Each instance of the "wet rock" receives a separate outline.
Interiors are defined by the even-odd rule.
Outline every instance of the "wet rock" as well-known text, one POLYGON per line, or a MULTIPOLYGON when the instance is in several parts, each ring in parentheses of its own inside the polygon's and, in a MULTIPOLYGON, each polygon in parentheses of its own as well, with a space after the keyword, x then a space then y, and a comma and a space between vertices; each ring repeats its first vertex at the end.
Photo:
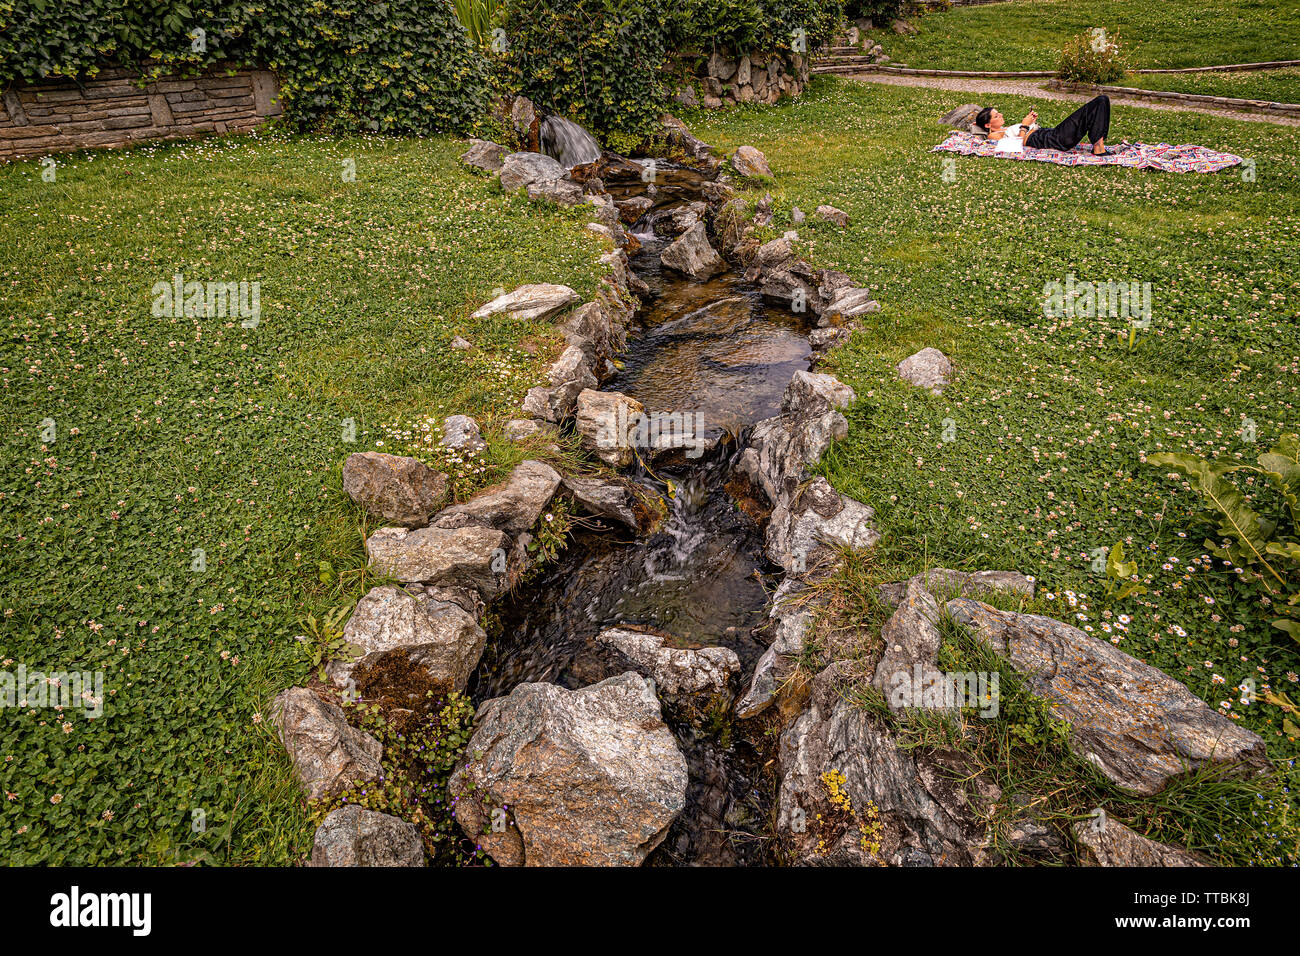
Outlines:
POLYGON ((380 779, 383 774, 381 763, 382 745, 372 737, 348 725, 342 709, 335 704, 324 701, 306 688, 294 687, 281 692, 272 701, 273 721, 281 741, 289 756, 308 800, 318 800, 337 795, 358 784, 380 779))
POLYGON ((986 593, 998 591, 1032 597, 1034 592, 1034 583, 1023 574, 1013 571, 988 570, 973 572, 966 572, 949 569, 938 568, 916 575, 907 581, 894 582, 881 585, 878 590, 881 600, 889 606, 898 606, 910 583, 915 581, 942 601, 957 597, 971 597, 986 593))
POLYGON ((1079 821, 1074 825, 1073 832, 1081 848, 1084 865, 1107 867, 1202 867, 1207 865, 1187 851, 1154 841, 1140 835, 1118 821, 1103 816, 1093 820, 1079 821))
POLYGON ((815 211, 815 215, 821 219, 842 228, 849 226, 849 217, 847 213, 835 207, 827 205, 819 205, 815 211))
POLYGON ((681 272, 698 281, 706 280, 726 270, 726 264, 709 243, 704 223, 697 222, 661 253, 661 261, 664 267, 681 272))
POLYGON ((441 444, 447 447, 473 453, 479 452, 486 447, 486 442, 482 438, 480 429, 477 422, 473 418, 463 415, 454 415, 446 418, 443 423, 443 438, 441 444))
POLYGON ((416 459, 375 452, 362 452, 350 455, 345 461, 342 476, 344 489, 354 502, 375 518, 409 527, 423 526, 447 495, 447 477, 431 469, 416 459))
POLYGON ((797 864, 869 866, 892 862, 915 865, 977 865, 985 862, 986 828, 979 822, 981 812, 999 795, 996 787, 975 777, 971 768, 964 767, 960 756, 950 752, 905 751, 880 719, 852 703, 835 683, 833 667, 814 680, 810 707, 782 735, 780 747, 781 785, 779 795, 777 833, 781 847, 797 864), (823 775, 836 770, 845 778, 840 786, 856 815, 851 821, 830 803, 828 785, 823 775), (863 826, 879 849, 864 846, 863 826), (873 809, 879 824, 872 826, 873 809))
POLYGON ((456 817, 463 830, 500 864, 542 866, 638 866, 663 837, 685 804, 687 763, 662 719, 659 703, 648 681, 631 672, 576 690, 540 683, 521 683, 509 696, 486 701, 479 709, 465 764, 454 774, 450 788, 456 799, 456 817), (496 810, 505 810, 504 832, 491 832, 490 822, 496 810))
POLYGON ((473 314, 473 318, 480 319, 503 313, 516 320, 540 320, 549 318, 581 301, 580 296, 572 289, 566 286, 551 284, 532 284, 519 287, 512 292, 501 295, 482 307, 473 314))
POLYGON ((359 601, 344 630, 344 640, 362 653, 356 661, 332 661, 326 671, 338 687, 357 687, 368 696, 373 696, 390 686, 422 698, 427 690, 440 695, 463 691, 483 652, 487 637, 475 618, 456 602, 438 599, 419 587, 407 589, 389 585, 374 588, 359 601))
MULTIPOLYGON (((670 149, 679 150, 690 158, 698 161, 711 159, 711 147, 693 135, 687 126, 679 119, 669 114, 663 114, 660 119, 670 149)), ((691 87, 692 97, 695 91, 691 87)))
POLYGON ((641 196, 616 201, 615 205, 618 209, 621 221, 626 225, 632 226, 650 210, 654 203, 652 198, 641 196))
POLYGON ((503 532, 494 529, 471 526, 453 529, 429 527, 411 531, 395 528, 379 529, 366 540, 370 566, 402 582, 474 588, 486 597, 494 596, 507 589, 510 583, 506 558, 509 540, 503 532))
POLYGON ((491 142, 479 139, 471 139, 469 149, 460 157, 462 162, 472 167, 495 173, 501 171, 506 151, 502 146, 491 142))
POLYGON ((806 262, 797 260, 786 267, 763 273, 760 290, 765 301, 782 307, 796 314, 815 314, 820 311, 820 301, 817 295, 813 271, 806 262))
POLYGON ((734 152, 730 159, 731 165, 735 172, 743 178, 773 178, 773 174, 763 153, 754 147, 743 145, 734 152))
POLYGON ((573 207, 583 200, 583 191, 581 186, 568 179, 555 179, 553 180, 543 180, 529 183, 526 188, 529 199, 535 201, 548 201, 564 207, 573 207))
POLYGON ((813 349, 825 352, 841 347, 849 342, 852 334, 848 328, 840 327, 822 328, 812 330, 809 335, 809 342, 813 349))
POLYGON ((839 410, 857 400, 854 391, 830 375, 800 371, 794 375, 784 395, 781 415, 761 422, 754 428, 749 445, 742 454, 738 467, 753 483, 762 488, 771 503, 777 504, 802 482, 807 468, 817 463, 833 441, 847 435, 847 421, 839 410))
POLYGON ((1160 791, 1171 777, 1208 765, 1235 764, 1263 767, 1265 743, 1259 736, 1213 710, 1176 680, 1078 629, 1043 616, 1003 612, 970 598, 957 598, 946 603, 947 611, 1024 675, 1029 691, 1048 701, 1054 715, 1071 725, 1070 747, 1120 787, 1145 795, 1160 791))
POLYGON ((567 476, 563 480, 564 486, 576 502, 593 515, 619 522, 636 531, 642 530, 637 513, 634 494, 628 484, 622 481, 567 476))
POLYGON ((315 833, 310 863, 311 867, 421 867, 426 865, 423 842, 417 827, 396 817, 351 805, 336 810, 327 815, 315 833))
POLYGON ((933 348, 925 348, 904 360, 897 368, 900 377, 914 385, 928 389, 935 394, 940 394, 945 386, 950 383, 953 369, 950 360, 940 351, 933 348))
POLYGON ((880 537, 873 527, 874 511, 868 506, 838 493, 823 476, 818 478, 777 502, 772 513, 767 530, 767 552, 770 559, 791 573, 799 574, 817 565, 821 559, 834 554, 836 548, 843 547, 855 550, 865 550, 875 546, 880 537))
POLYGON ((798 597, 799 586, 788 577, 773 596, 769 618, 772 626, 773 642, 759 659, 746 692, 736 705, 735 711, 737 718, 746 719, 759 715, 772 705, 781 689, 794 673, 805 645, 805 636, 814 619, 814 610, 798 597))
POLYGON ((599 459, 614 468, 627 467, 633 460, 634 433, 645 410, 639 402, 619 392, 604 392, 586 389, 577 398, 575 426, 584 446, 595 453, 599 459))
POLYGON ((565 178, 567 171, 555 160, 537 152, 517 152, 504 157, 500 174, 501 187, 509 193, 536 183, 557 181, 565 178))
POLYGON ((843 325, 857 318, 880 310, 880 306, 869 290, 861 288, 839 290, 823 309, 820 324, 824 326, 831 325, 843 325))
POLYGON ((434 519, 433 526, 441 528, 453 528, 471 525, 498 529, 512 535, 517 535, 534 527, 558 490, 561 480, 559 473, 547 463, 529 460, 518 464, 505 482, 479 492, 466 502, 448 507, 434 519))
POLYGON ((943 640, 938 626, 942 616, 939 604, 918 579, 912 579, 907 585, 901 600, 891 617, 881 629, 883 652, 874 674, 873 685, 883 693, 890 708, 896 713, 912 708, 947 709, 951 701, 944 694, 944 676, 937 666, 938 652, 943 640))
POLYGON ((615 648, 631 662, 637 671, 653 679, 656 688, 666 699, 705 695, 711 696, 724 693, 727 689, 729 678, 740 670, 740 662, 735 652, 729 648, 717 646, 690 649, 666 646, 664 636, 620 628, 611 628, 600 633, 596 638, 598 642, 615 648))

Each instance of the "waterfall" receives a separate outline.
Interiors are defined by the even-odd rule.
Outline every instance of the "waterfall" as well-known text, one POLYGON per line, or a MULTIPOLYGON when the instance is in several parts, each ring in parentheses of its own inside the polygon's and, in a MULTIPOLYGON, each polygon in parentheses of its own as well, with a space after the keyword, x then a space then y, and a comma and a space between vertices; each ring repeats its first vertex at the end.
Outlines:
POLYGON ((601 159, 602 152, 597 142, 592 135, 579 125, 563 117, 551 115, 541 121, 540 132, 541 149, 548 155, 555 159, 567 170, 577 166, 601 159))

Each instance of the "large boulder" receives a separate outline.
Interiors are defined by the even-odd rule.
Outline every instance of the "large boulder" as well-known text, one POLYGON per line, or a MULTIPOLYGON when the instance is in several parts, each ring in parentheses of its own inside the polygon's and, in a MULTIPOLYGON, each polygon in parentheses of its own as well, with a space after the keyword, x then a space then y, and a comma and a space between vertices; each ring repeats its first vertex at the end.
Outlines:
POLYGON ((576 690, 543 683, 521 683, 508 696, 487 701, 479 708, 465 763, 454 773, 450 788, 456 800, 456 817, 463 830, 500 864, 540 866, 588 865, 592 866, 639 865, 663 837, 685 804, 688 766, 663 720, 659 703, 648 681, 631 672, 576 690))
POLYGON ((1043 616, 1003 612, 971 598, 956 598, 945 605, 951 616, 1023 673, 1028 690, 1047 701, 1054 715, 1071 725, 1070 747, 1119 786, 1146 796, 1160 791, 1172 777, 1210 765, 1241 764, 1262 768, 1266 759, 1263 739, 1206 705, 1182 684, 1162 672, 1127 655, 1113 645, 1066 624, 1043 616))
POLYGON ((348 724, 341 707, 322 699, 306 688, 294 687, 281 692, 272 701, 273 723, 293 765, 307 799, 318 800, 336 796, 358 784, 382 779, 383 774, 381 763, 382 745, 375 739, 348 724))
POLYGON ((477 319, 483 319, 496 314, 505 314, 516 320, 537 320, 546 319, 581 301, 581 297, 572 289, 564 285, 548 284, 529 284, 495 298, 476 311, 472 316, 477 319))
POLYGON ((697 221, 684 232, 661 253, 661 261, 664 267, 683 273, 698 281, 706 280, 725 271, 727 267, 725 262, 709 243, 705 224, 697 221))
POLYGON ((908 583, 901 601, 881 630, 882 654, 873 677, 873 686, 882 692, 889 707, 896 712, 912 709, 947 709, 954 703, 945 696, 945 676, 938 668, 938 653, 943 640, 939 627, 942 615, 939 604, 919 580, 913 579, 908 583))
POLYGON ((506 153, 505 148, 493 142, 475 138, 470 140, 470 148, 461 157, 461 161, 467 165, 494 173, 501 171, 506 153))
POLYGON ((486 636, 475 616, 465 610, 463 605, 440 594, 441 589, 405 588, 388 585, 373 588, 358 603, 344 630, 344 640, 359 649, 361 656, 353 661, 332 661, 326 669, 330 677, 339 686, 355 685, 370 697, 389 687, 420 699, 428 690, 440 695, 463 691, 485 648, 486 636))
POLYGON ((767 531, 767 554, 772 561, 792 573, 803 573, 840 547, 856 550, 873 548, 880 538, 873 526, 875 516, 873 508, 837 492, 824 477, 818 477, 777 502, 770 518, 767 531))
POLYGON ((417 827, 396 817, 351 805, 333 811, 325 817, 315 834, 310 863, 311 867, 420 867, 425 865, 424 845, 417 827))
POLYGON ((534 201, 549 201, 561 206, 570 207, 576 206, 583 198, 583 190, 581 186, 569 179, 557 179, 553 180, 543 180, 530 183, 526 186, 528 198, 534 201))
POLYGON ((580 506, 595 516, 616 521, 635 531, 642 530, 634 493, 626 481, 568 476, 563 479, 564 487, 580 506))
POLYGON ((619 392, 605 392, 587 389, 579 394, 576 405, 575 427, 585 447, 592 451, 604 462, 612 467, 621 468, 631 464, 634 457, 633 447, 636 430, 646 409, 639 402, 619 392))
POLYGON ((941 118, 940 123, 962 130, 968 130, 974 122, 982 108, 977 104, 964 104, 955 108, 941 118))
POLYGON ((343 467, 343 486, 346 493, 372 517, 408 527, 418 527, 427 523, 429 517, 439 506, 447 492, 447 478, 415 459, 376 452, 360 452, 348 456, 343 467))
POLYGON ((1107 867, 1202 867, 1206 865, 1187 851, 1151 840, 1138 834, 1123 824, 1104 815, 1099 815, 1090 820, 1075 822, 1073 830, 1081 851, 1083 865, 1107 867))
POLYGON ((957 597, 976 597, 985 594, 1001 592, 1005 594, 1032 597, 1035 589, 1033 581, 1017 571, 988 570, 969 572, 943 568, 936 568, 914 576, 909 580, 884 584, 877 589, 882 602, 892 607, 898 606, 911 583, 916 583, 941 600, 945 600, 957 597))
POLYGON ((511 584, 508 563, 509 537, 498 529, 469 526, 453 529, 431 527, 414 530, 387 528, 378 530, 366 540, 370 566, 404 583, 418 583, 475 589, 488 598, 508 589, 511 584))
POLYGON ((795 863, 809 865, 977 865, 986 862, 987 827, 980 820, 1000 795, 996 786, 979 778, 955 751, 905 751, 881 719, 847 698, 832 667, 814 679, 810 706, 781 736, 777 832, 780 847, 795 863), (841 797, 832 801, 832 789, 841 797))
POLYGON ((564 179, 567 171, 555 160, 537 152, 517 152, 504 157, 500 173, 500 182, 503 189, 508 192, 514 192, 522 187, 526 187, 534 183, 554 181, 564 179))
POLYGON ((540 461, 525 461, 516 466, 507 480, 499 485, 483 490, 466 502, 447 508, 434 519, 433 526, 441 528, 455 528, 473 525, 498 529, 515 536, 534 527, 560 486, 561 476, 550 466, 540 461))
POLYGON ((724 693, 727 689, 729 678, 740 670, 739 658, 733 650, 719 646, 684 648, 666 646, 665 636, 623 628, 609 628, 596 637, 597 642, 615 648, 639 672, 653 679, 657 690, 667 698, 685 698, 697 695, 712 696, 724 693))

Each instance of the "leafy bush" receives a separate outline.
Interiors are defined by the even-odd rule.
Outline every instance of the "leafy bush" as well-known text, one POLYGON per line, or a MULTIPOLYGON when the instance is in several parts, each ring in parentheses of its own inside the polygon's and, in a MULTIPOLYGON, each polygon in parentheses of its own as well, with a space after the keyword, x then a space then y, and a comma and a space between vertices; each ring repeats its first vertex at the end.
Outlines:
POLYGON ((1090 83, 1109 83, 1123 78, 1127 68, 1123 58, 1118 34, 1111 34, 1101 28, 1095 28, 1071 39, 1062 51, 1058 68, 1058 75, 1065 80, 1090 83))
POLYGON ((80 0, 72 5, 53 0, 0 0, 0 82, 33 82, 54 78, 93 78, 104 66, 121 66, 141 72, 146 77, 193 72, 219 62, 271 67, 280 75, 287 118, 297 125, 424 134, 438 130, 464 128, 486 109, 486 68, 452 9, 451 0, 389 0, 381 5, 362 0, 264 0, 255 7, 238 0, 212 0, 197 6, 171 0, 153 6, 137 0, 80 0))
POLYGON ((1199 493, 1214 513, 1219 541, 1206 540, 1208 551, 1240 568, 1255 570, 1272 595, 1275 608, 1286 616, 1273 621, 1274 626, 1300 641, 1300 555, 1300 435, 1284 434, 1274 449, 1258 457, 1256 465, 1214 462, 1189 453, 1160 453, 1147 456, 1149 465, 1171 468, 1192 480, 1192 489, 1199 493), (1252 502, 1226 475, 1244 471, 1263 477, 1265 486, 1277 495, 1272 503, 1261 496, 1252 502), (1268 507, 1269 514, 1260 514, 1253 505, 1268 507))
POLYGON ((831 39, 841 23, 843 10, 842 0, 688 0, 677 15, 675 45, 706 52, 724 50, 732 53, 763 52, 806 52, 795 49, 800 30, 806 38, 807 50, 812 50, 831 39))

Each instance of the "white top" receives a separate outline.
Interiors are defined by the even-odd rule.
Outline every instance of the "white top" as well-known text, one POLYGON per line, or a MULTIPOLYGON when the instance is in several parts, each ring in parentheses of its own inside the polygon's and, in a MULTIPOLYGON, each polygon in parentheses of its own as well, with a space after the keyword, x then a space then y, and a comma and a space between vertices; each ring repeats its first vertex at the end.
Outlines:
POLYGON ((1023 152, 1024 142, 1032 131, 1038 128, 1038 124, 1034 124, 1027 129, 1023 129, 1023 124, 1017 124, 1005 128, 1004 135, 996 141, 995 152, 1019 153, 1023 152))

